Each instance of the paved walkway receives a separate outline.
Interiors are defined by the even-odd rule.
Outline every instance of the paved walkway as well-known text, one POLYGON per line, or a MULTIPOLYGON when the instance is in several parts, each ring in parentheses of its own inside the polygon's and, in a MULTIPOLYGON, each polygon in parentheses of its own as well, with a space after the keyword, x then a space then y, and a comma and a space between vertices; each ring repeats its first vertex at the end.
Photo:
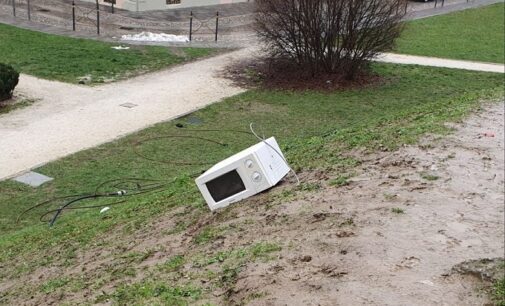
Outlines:
POLYGON ((493 4, 498 3, 503 3, 505 0, 472 0, 468 1, 452 0, 446 0, 443 8, 441 5, 442 0, 438 0, 439 6, 435 8, 434 5, 434 1, 420 4, 406 16, 405 20, 413 20, 425 18, 440 15, 447 14, 453 12, 484 6, 493 4))
POLYGON ((500 73, 505 73, 505 66, 502 64, 487 63, 479 62, 456 60, 419 56, 387 53, 378 57, 375 61, 382 62, 399 64, 416 65, 438 67, 450 68, 476 71, 500 73))
POLYGON ((40 101, 31 106, 0 116, 0 180, 76 152, 108 142, 159 122, 170 120, 230 96, 243 92, 245 90, 231 85, 231 81, 219 77, 216 72, 235 59, 250 56, 250 50, 245 49, 127 80, 97 87, 88 87, 44 80, 25 75, 21 76, 16 92, 29 97, 38 97, 40 101), (131 109, 120 105, 130 103, 137 105, 131 109))

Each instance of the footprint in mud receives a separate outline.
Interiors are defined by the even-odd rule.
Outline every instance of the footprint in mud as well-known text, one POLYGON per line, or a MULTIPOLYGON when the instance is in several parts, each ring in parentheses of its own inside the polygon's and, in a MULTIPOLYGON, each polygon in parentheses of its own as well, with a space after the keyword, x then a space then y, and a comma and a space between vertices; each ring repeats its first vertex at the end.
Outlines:
POLYGON ((412 256, 408 257, 405 257, 400 263, 395 265, 394 271, 396 271, 406 269, 411 269, 415 267, 416 266, 418 266, 421 260, 419 258, 412 256))
POLYGON ((461 240, 456 239, 456 238, 451 236, 446 233, 446 230, 439 230, 437 235, 435 236, 435 240, 441 243, 446 245, 446 249, 450 249, 461 245, 461 240))

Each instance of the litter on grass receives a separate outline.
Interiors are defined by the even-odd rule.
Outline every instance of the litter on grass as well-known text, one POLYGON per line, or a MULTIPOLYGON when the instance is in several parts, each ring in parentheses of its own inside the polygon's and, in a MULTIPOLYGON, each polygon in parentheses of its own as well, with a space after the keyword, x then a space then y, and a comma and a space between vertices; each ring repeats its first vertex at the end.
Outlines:
POLYGON ((115 46, 111 47, 112 49, 119 50, 126 50, 130 49, 130 47, 120 46, 115 46))
POLYGON ((100 214, 107 212, 110 208, 111 207, 105 207, 100 210, 100 214))
POLYGON ((131 41, 164 42, 187 42, 190 40, 187 36, 162 33, 142 32, 138 34, 134 34, 122 35, 121 40, 126 41, 131 41))

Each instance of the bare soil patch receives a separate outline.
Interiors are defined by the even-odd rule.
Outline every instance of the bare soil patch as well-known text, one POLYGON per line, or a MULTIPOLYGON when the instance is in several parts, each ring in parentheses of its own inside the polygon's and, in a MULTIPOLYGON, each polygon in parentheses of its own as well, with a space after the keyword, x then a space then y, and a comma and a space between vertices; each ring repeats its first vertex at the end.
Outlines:
POLYGON ((270 60, 263 57, 258 57, 235 62, 228 66, 223 75, 230 79, 239 86, 249 88, 259 87, 267 89, 275 89, 299 91, 311 90, 328 91, 376 86, 383 84, 387 81, 382 77, 369 71, 363 71, 357 75, 355 79, 351 80, 346 79, 342 74, 334 73, 320 73, 316 75, 311 74, 308 70, 294 64, 286 60, 270 60))

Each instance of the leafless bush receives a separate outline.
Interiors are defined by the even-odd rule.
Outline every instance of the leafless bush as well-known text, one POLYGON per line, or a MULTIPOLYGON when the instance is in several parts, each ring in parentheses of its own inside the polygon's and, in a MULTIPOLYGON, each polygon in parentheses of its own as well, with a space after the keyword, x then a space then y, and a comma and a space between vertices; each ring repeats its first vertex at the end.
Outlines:
POLYGON ((368 61, 375 57, 378 53, 389 50, 394 46, 395 39, 400 35, 402 28, 401 21, 405 14, 406 0, 256 0, 257 8, 257 32, 264 43, 271 58, 289 59, 313 76, 319 73, 341 74, 348 79, 353 79, 366 65, 368 61))

